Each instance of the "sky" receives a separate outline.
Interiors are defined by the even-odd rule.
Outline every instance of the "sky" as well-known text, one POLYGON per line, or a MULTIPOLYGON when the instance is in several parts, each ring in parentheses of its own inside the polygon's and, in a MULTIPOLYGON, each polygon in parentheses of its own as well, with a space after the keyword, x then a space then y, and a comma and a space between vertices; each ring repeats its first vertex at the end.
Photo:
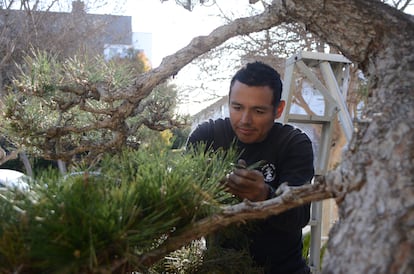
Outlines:
MULTIPOLYGON (((163 57, 170 55, 189 44, 192 38, 201 35, 207 35, 217 27, 221 25, 220 19, 214 16, 211 16, 212 8, 198 6, 191 12, 177 5, 174 0, 170 0, 162 3, 158 0, 127 0, 125 15, 132 15, 132 28, 133 32, 147 32, 152 33, 152 59, 153 67, 157 67, 160 63, 163 57)), ((230 3, 235 0, 229 0, 230 3)))

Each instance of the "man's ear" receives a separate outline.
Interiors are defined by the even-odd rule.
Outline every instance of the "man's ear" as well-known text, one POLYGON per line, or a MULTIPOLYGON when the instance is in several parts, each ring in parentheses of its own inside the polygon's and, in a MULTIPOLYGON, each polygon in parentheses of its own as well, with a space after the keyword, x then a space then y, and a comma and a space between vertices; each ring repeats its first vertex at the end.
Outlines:
POLYGON ((285 106, 285 101, 281 100, 278 105, 275 113, 275 119, 279 118, 282 114, 285 106))

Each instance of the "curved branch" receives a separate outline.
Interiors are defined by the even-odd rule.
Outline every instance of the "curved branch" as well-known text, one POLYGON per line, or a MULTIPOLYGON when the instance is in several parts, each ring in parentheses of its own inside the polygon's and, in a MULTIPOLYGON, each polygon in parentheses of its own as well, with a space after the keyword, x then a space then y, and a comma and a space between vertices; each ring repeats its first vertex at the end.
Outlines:
POLYGON ((133 102, 139 101, 147 96, 156 85, 163 82, 171 76, 177 74, 181 69, 199 56, 222 44, 230 38, 242 35, 246 35, 253 32, 257 32, 271 28, 279 24, 285 20, 285 13, 280 6, 275 5, 268 8, 261 14, 246 18, 240 18, 233 21, 226 25, 221 26, 212 31, 208 36, 201 36, 193 38, 191 42, 185 47, 173 54, 163 58, 160 66, 145 73, 140 75, 135 79, 135 83, 131 86, 123 90, 120 90, 109 96, 115 99, 128 98, 133 102), (130 92, 135 90, 135 92, 130 92))
POLYGON ((235 205, 223 207, 222 212, 201 220, 181 231, 177 231, 178 234, 170 237, 161 245, 157 248, 141 256, 139 260, 143 266, 150 266, 171 252, 180 248, 191 242, 231 224, 244 222, 249 220, 260 219, 279 214, 293 208, 306 204, 331 198, 335 198, 337 203, 341 203, 348 193, 359 190, 365 182, 365 178, 361 177, 355 178, 355 181, 349 184, 343 184, 342 174, 340 169, 336 169, 323 176, 316 176, 313 184, 309 184, 299 187, 291 187, 284 183, 277 190, 278 196, 272 199, 260 202, 251 202, 247 200, 235 205))
POLYGON ((144 266, 150 266, 169 253, 193 241, 218 230, 231 224, 244 222, 249 220, 266 218, 271 215, 275 215, 296 207, 313 202, 331 198, 336 198, 340 200, 349 192, 358 189, 362 182, 355 183, 352 188, 346 188, 342 185, 340 177, 335 171, 327 176, 323 176, 316 178, 314 183, 299 187, 289 187, 285 182, 277 191, 282 193, 275 198, 261 202, 251 202, 247 200, 235 205, 224 207, 221 213, 203 219, 183 230, 178 232, 179 234, 170 237, 159 247, 141 256, 139 260, 144 266))

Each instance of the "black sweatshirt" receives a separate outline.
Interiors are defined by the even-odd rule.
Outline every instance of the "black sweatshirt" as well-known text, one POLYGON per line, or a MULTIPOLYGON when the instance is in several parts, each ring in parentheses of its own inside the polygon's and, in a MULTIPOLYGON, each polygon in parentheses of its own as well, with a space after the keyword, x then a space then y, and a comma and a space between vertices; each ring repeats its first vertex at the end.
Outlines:
MULTIPOLYGON (((314 175, 312 144, 307 135, 298 129, 291 126, 275 123, 265 140, 259 143, 245 144, 236 140, 237 147, 242 153, 240 157, 249 165, 262 161, 265 163, 256 169, 262 172, 265 179, 265 183, 270 184, 275 189, 285 182, 292 186, 299 186, 310 182, 314 175)), ((289 210, 281 214, 272 216, 264 220, 254 221, 254 231, 247 232, 250 240, 250 251, 253 258, 258 265, 265 267, 267 273, 292 273, 304 267, 305 263, 302 257, 302 228, 308 223, 310 216, 310 205, 306 205, 289 210)), ((237 138, 231 127, 230 120, 226 119, 210 120, 198 126, 189 137, 187 145, 203 142, 214 150, 220 148, 228 149, 237 138)))

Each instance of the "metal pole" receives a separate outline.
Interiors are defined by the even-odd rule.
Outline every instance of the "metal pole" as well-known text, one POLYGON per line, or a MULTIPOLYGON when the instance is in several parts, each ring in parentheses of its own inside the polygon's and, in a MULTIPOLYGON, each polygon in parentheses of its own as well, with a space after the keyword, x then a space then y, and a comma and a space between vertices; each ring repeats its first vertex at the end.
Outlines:
POLYGON ((321 231, 322 209, 322 202, 318 201, 319 202, 313 202, 311 206, 311 237, 310 241, 309 262, 309 266, 313 274, 320 274, 320 260, 321 238, 321 231))

